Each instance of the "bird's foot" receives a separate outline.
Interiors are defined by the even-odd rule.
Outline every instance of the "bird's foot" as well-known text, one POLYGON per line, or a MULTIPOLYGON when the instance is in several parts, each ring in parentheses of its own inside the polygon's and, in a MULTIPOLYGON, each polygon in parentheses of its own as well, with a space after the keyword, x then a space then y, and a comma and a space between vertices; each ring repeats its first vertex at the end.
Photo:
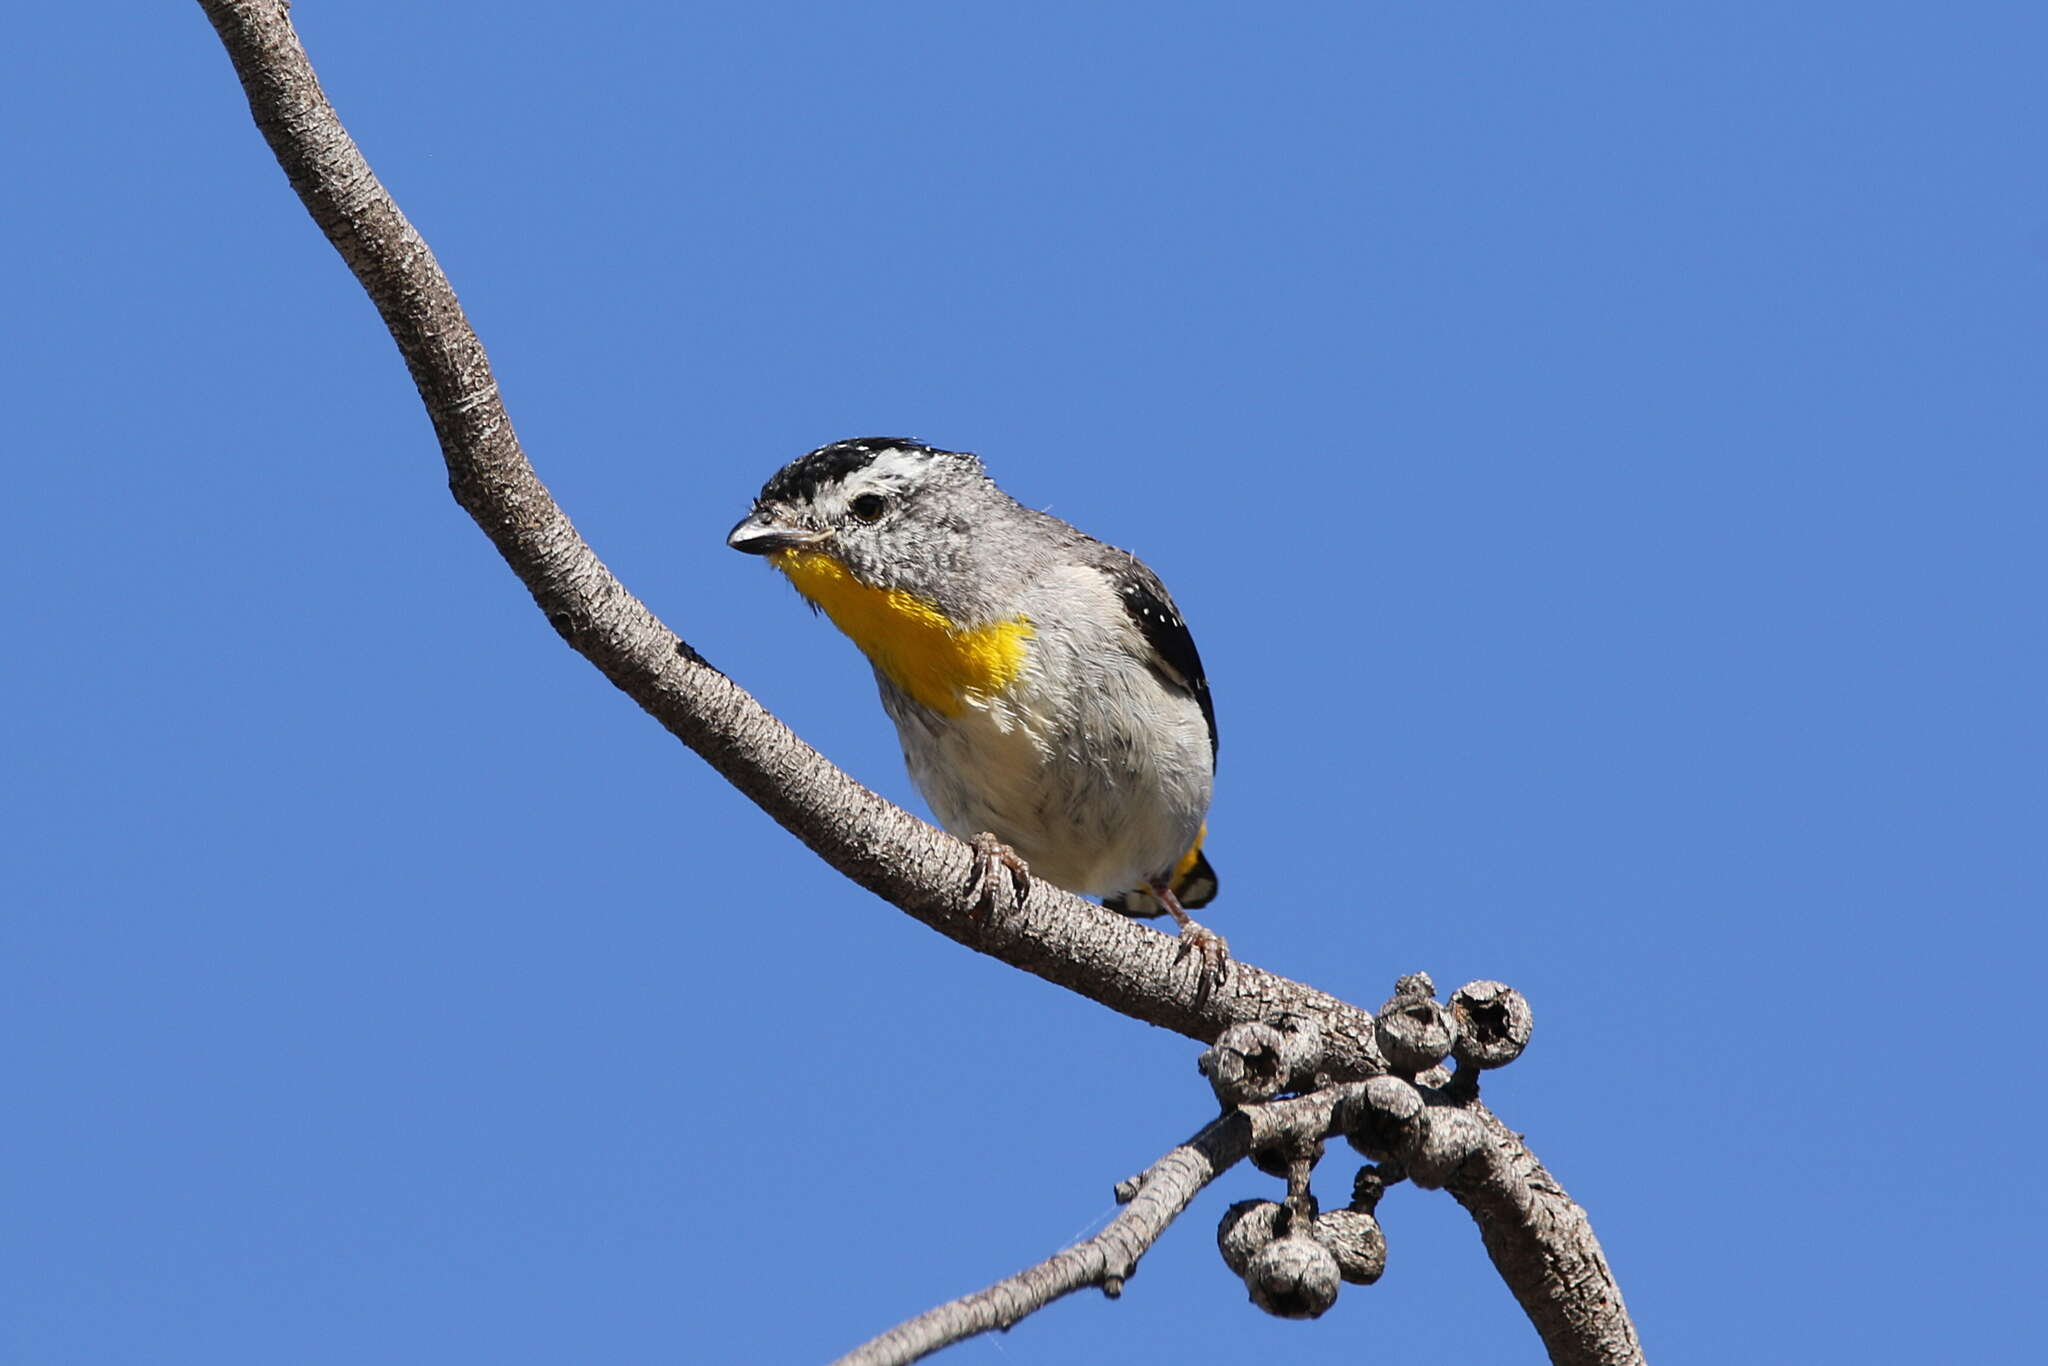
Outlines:
POLYGON ((1193 920, 1180 904, 1177 895, 1169 888, 1161 884, 1151 884, 1149 890, 1176 922, 1180 941, 1176 961, 1193 951, 1198 955, 1201 967, 1197 996, 1205 996, 1212 985, 1219 985, 1227 978, 1230 960, 1227 942, 1224 937, 1193 920))
POLYGON ((1228 975, 1230 956, 1225 937, 1183 915, 1178 920, 1180 949, 1176 957, 1181 957, 1192 951, 1200 956, 1204 977, 1220 985, 1228 975))
POLYGON ((998 877, 1006 874, 1010 886, 1012 907, 1021 906, 1029 893, 1031 883, 1028 864, 1016 851, 989 832, 981 832, 967 842, 975 855, 970 886, 978 889, 971 913, 976 918, 996 908, 998 877))

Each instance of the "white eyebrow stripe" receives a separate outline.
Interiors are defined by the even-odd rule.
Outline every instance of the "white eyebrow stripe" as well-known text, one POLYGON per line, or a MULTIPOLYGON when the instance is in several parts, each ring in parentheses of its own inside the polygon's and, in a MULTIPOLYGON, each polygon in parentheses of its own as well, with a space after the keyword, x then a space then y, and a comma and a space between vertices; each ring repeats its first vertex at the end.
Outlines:
POLYGON ((897 448, 892 448, 875 457, 869 464, 849 475, 842 486, 850 492, 872 483, 901 487, 919 479, 931 469, 930 457, 897 448))

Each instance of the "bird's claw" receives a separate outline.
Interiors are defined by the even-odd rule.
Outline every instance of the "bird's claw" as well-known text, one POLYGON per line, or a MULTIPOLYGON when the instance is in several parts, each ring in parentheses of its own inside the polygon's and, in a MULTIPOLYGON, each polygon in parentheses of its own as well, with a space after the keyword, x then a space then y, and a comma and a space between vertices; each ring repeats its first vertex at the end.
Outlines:
POLYGON ((1221 985, 1227 977, 1230 959, 1227 941, 1220 935, 1195 921, 1181 905, 1173 888, 1164 879, 1146 883, 1146 889, 1177 922, 1179 943, 1175 957, 1176 964, 1191 952, 1198 954, 1200 965, 1197 981, 1197 1001, 1206 998, 1212 987, 1221 985))
POLYGON ((1228 976, 1230 960, 1228 945, 1224 937, 1183 914, 1179 922, 1179 946, 1176 956, 1176 961, 1193 951, 1199 957, 1204 987, 1211 982, 1220 985, 1228 976))
POLYGON ((981 832, 967 842, 975 855, 970 886, 978 889, 970 913, 977 918, 996 909, 998 869, 1006 871, 1012 894, 1011 906, 1021 906, 1029 892, 1031 883, 1028 864, 1016 851, 989 832, 981 832))

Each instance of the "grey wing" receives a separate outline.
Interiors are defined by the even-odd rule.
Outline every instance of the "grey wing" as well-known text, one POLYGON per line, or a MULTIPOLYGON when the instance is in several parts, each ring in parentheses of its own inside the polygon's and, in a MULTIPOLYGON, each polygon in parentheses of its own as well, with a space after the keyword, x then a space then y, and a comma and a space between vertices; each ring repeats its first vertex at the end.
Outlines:
POLYGON ((1127 553, 1119 553, 1107 568, 1110 577, 1133 622, 1138 626, 1154 654, 1153 669, 1173 686, 1191 695, 1197 701, 1208 729, 1214 769, 1218 741, 1214 707, 1202 663, 1193 638, 1162 582, 1146 565, 1127 553))

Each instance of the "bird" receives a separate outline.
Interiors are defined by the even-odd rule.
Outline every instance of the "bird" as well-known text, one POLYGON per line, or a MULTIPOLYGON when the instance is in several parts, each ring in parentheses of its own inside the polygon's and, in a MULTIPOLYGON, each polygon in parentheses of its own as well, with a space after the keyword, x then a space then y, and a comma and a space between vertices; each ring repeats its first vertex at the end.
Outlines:
POLYGON ((984 900, 1005 868, 1019 903, 1035 876, 1131 917, 1173 916, 1183 945, 1199 952, 1205 974, 1227 971, 1228 944, 1189 916, 1217 894, 1217 876, 1204 852, 1217 753, 1216 713, 1195 641, 1162 581, 1141 560, 1003 492, 977 457, 903 438, 869 437, 837 441, 801 455, 772 475, 726 540, 730 548, 763 557, 865 653, 914 783, 943 828, 973 845, 984 900))

